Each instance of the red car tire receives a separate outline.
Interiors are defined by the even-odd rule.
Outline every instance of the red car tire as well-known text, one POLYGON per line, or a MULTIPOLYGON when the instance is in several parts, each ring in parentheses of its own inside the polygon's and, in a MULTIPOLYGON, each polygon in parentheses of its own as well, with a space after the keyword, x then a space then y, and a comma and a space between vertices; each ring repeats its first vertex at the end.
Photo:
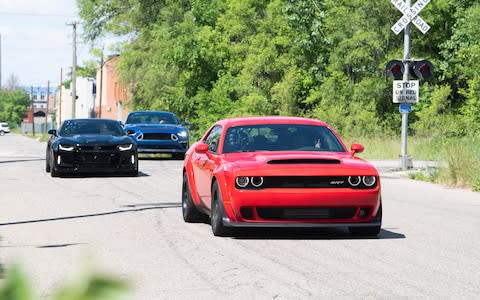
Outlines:
POLYGON ((223 221, 224 212, 222 195, 217 182, 214 182, 212 189, 212 201, 211 218, 211 223, 212 231, 215 236, 229 236, 233 233, 232 229, 224 226, 223 221))
POLYGON ((191 190, 190 192, 188 177, 186 173, 183 174, 182 193, 182 212, 184 221, 190 223, 201 222, 205 220, 206 216, 197 210, 197 209, 193 203, 192 199, 191 190))

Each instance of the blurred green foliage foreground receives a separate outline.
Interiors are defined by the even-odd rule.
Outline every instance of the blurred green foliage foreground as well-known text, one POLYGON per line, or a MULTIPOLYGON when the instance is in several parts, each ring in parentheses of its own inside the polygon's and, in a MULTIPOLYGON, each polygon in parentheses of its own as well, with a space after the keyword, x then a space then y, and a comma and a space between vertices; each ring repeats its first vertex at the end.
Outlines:
MULTIPOLYGON (((60 286, 57 290, 50 292, 52 296, 47 299, 60 300, 115 300, 126 299, 126 294, 128 290, 128 286, 127 282, 107 276, 95 274, 91 274, 78 279, 74 282, 60 286)), ((26 275, 23 272, 19 266, 15 265, 6 269, 5 279, 0 279, 0 300, 29 300, 38 299, 31 287, 26 275)))

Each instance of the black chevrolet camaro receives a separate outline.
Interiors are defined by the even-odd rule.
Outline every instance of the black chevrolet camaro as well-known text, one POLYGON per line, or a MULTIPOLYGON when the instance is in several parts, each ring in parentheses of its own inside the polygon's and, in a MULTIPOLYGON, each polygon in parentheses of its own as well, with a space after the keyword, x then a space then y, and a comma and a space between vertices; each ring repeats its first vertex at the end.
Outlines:
POLYGON ((129 137, 118 122, 114 120, 104 119, 72 119, 70 120, 65 120, 59 130, 52 129, 48 132, 51 136, 47 144, 46 155, 46 172, 50 172, 52 177, 71 174, 86 173, 109 173, 136 176, 138 173, 138 161, 137 146, 135 141, 129 137))

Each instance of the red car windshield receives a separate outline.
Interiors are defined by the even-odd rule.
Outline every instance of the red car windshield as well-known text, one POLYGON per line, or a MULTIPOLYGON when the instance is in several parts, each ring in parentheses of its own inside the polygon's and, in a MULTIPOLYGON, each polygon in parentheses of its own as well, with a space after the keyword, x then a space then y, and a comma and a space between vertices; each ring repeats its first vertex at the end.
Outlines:
POLYGON ((342 144, 328 127, 323 126, 292 124, 262 124, 260 125, 236 126, 228 128, 225 137, 223 149, 223 153, 242 152, 267 151, 317 151, 344 152, 346 151, 342 144))

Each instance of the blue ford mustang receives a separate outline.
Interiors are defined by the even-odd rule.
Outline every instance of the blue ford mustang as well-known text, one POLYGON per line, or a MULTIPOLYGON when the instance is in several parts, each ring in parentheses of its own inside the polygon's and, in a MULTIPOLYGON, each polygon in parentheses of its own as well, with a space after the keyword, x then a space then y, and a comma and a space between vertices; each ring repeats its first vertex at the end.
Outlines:
POLYGON ((188 122, 180 123, 179 119, 174 113, 159 111, 136 111, 129 114, 126 120, 124 128, 128 135, 136 141, 139 153, 171 153, 174 158, 183 158, 189 146, 188 129, 187 131, 188 122))

